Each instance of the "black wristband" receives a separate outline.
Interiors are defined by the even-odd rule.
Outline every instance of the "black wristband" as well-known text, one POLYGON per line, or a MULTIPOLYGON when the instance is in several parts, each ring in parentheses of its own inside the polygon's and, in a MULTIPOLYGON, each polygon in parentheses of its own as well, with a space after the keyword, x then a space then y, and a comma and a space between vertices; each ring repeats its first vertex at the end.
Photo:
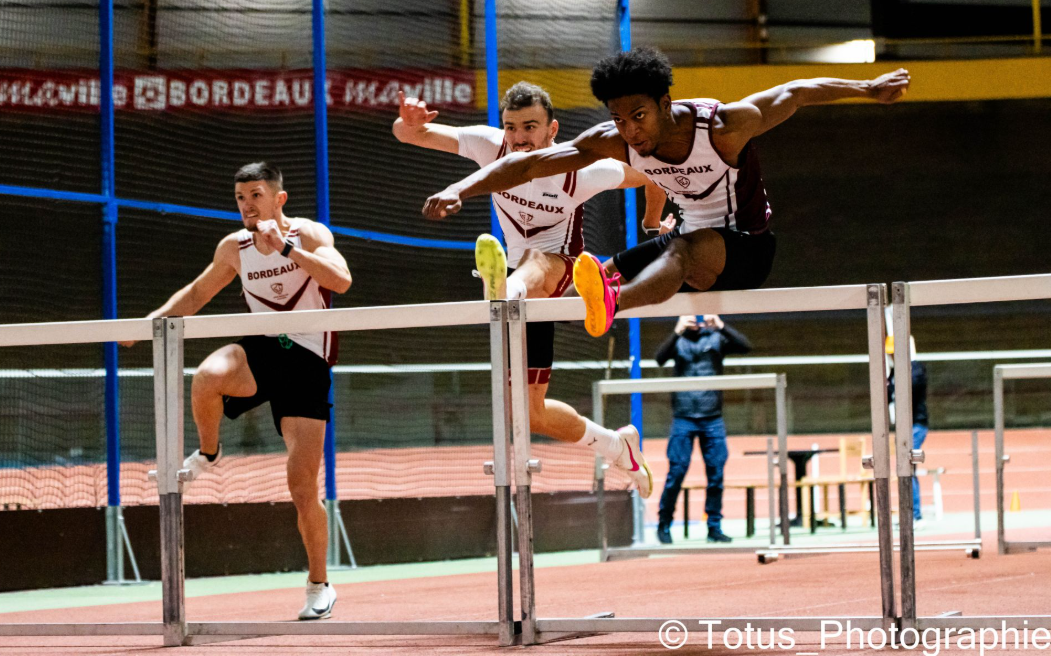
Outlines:
POLYGON ((288 256, 294 247, 294 244, 290 241, 286 241, 284 247, 281 252, 282 257, 288 257, 288 256))

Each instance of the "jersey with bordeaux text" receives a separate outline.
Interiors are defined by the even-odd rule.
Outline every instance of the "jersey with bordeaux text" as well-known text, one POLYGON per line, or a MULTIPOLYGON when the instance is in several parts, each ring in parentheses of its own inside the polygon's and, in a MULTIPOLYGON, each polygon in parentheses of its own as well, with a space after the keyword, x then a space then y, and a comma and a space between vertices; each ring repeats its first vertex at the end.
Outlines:
POLYGON ((670 199, 680 208, 683 220, 680 230, 685 233, 704 228, 725 228, 748 233, 762 233, 768 229, 771 213, 761 175, 757 149, 751 140, 743 150, 736 168, 723 161, 712 142, 712 125, 720 101, 709 99, 692 99, 673 103, 687 106, 693 114, 694 130, 691 148, 685 160, 678 162, 665 161, 654 156, 642 157, 629 146, 625 145, 629 164, 665 190, 670 199))
MULTIPOLYGON (((491 194, 508 248, 508 263, 511 268, 517 266, 526 249, 531 248, 547 253, 577 256, 583 251, 583 203, 600 192, 616 188, 624 182, 623 164, 607 158, 571 173, 536 179, 508 190, 491 194)), ((476 162, 483 167, 511 152, 504 139, 503 130, 487 126, 471 126, 458 129, 459 154, 476 162)))
MULTIPOLYGON (((245 300, 251 312, 274 312, 325 309, 331 307, 331 292, 323 288, 303 269, 295 262, 276 251, 264 256, 255 246, 252 233, 245 228, 237 233, 240 259, 240 276, 245 300)), ((318 355, 331 365, 335 362, 337 349, 335 332, 317 333, 289 333, 287 338, 318 355)), ((310 221, 303 218, 289 218, 290 228, 285 238, 297 248, 302 248, 301 228, 310 221)), ((274 338, 280 335, 267 335, 274 338)))

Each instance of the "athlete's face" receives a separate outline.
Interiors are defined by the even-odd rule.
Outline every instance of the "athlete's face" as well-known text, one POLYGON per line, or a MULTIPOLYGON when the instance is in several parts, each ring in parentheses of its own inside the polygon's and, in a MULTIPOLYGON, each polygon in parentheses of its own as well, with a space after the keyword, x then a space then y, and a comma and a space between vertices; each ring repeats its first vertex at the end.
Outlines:
POLYGON ((624 141, 641 156, 651 156, 658 147, 667 131, 667 125, 671 120, 669 96, 665 96, 658 102, 643 93, 609 100, 607 105, 612 119, 624 141))
POLYGON ((243 223, 249 231, 255 231, 257 224, 261 221, 278 219, 281 213, 281 209, 287 200, 287 191, 276 191, 267 181, 252 181, 235 183, 235 195, 243 223))
POLYGON ((528 152, 551 146, 558 130, 558 121, 553 119, 549 121, 547 112, 541 104, 535 104, 528 107, 515 110, 507 109, 503 111, 502 116, 506 142, 514 152, 528 152))

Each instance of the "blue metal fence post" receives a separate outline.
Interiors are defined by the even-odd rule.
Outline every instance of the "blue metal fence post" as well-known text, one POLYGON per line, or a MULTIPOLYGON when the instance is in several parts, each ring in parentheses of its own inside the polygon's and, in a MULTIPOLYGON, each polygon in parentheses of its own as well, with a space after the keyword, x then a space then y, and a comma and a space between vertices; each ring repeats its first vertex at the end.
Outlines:
MULTIPOLYGON (((115 183, 115 153, 113 89, 114 83, 114 0, 102 0, 99 5, 99 35, 100 43, 99 66, 100 88, 100 160, 102 207, 102 235, 101 252, 103 319, 117 319, 116 226, 118 218, 115 183)), ((104 405, 106 433, 107 477, 107 510, 106 514, 107 556, 107 582, 121 582, 123 578, 123 559, 120 520, 120 460, 119 373, 118 345, 114 342, 104 343, 105 388, 104 405)))
MULTIPOLYGON (((502 122, 499 109, 499 66, 497 40, 496 0, 485 0, 484 9, 486 80, 486 92, 488 116, 488 124, 493 127, 502 128, 502 122)), ((491 234, 503 242, 503 236, 495 207, 490 202, 491 228, 491 234)))
MULTIPOLYGON (((626 229, 626 246, 630 248, 638 244, 636 190, 632 188, 624 190, 624 198, 626 229)), ((639 319, 629 319, 630 378, 635 379, 641 378, 641 327, 639 319)), ((618 0, 617 9, 618 29, 621 51, 631 50, 630 0, 618 0)), ((631 422, 642 436, 643 432, 643 407, 641 394, 632 394, 630 400, 630 412, 631 422)))
MULTIPOLYGON (((318 222, 329 228, 331 221, 330 210, 329 159, 327 67, 325 28, 324 0, 312 0, 312 35, 314 78, 313 86, 316 168, 316 217, 318 222)), ((352 567, 357 567, 347 536, 338 505, 336 478, 335 417, 335 378, 330 369, 330 385, 328 399, 330 410, 324 438, 325 486, 325 505, 328 517, 328 564, 333 567, 341 566, 341 546, 345 543, 352 567)))
MULTIPOLYGON (((327 109, 327 67, 325 29, 324 0, 312 0, 312 31, 314 78, 313 85, 316 167, 316 217, 318 222, 326 226, 330 226, 329 163, 327 109)), ((325 499, 331 501, 336 499, 334 407, 334 378, 329 390, 330 415, 326 428, 324 449, 325 469, 325 499)))

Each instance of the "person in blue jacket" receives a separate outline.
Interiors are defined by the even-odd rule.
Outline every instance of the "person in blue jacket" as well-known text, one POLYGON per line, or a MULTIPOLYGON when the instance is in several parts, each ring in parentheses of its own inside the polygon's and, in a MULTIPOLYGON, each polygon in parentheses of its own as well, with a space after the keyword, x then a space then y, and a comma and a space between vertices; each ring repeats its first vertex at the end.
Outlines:
MULTIPOLYGON (((657 534, 660 543, 671 544, 670 527, 679 493, 690 464, 694 438, 698 439, 706 470, 707 482, 705 510, 707 515, 708 542, 727 543, 733 541, 721 531, 723 479, 723 471, 728 455, 725 424, 722 417, 722 391, 693 391, 673 393, 672 397, 673 419, 667 450, 669 470, 660 502, 659 519, 657 534)), ((694 316, 688 315, 679 318, 674 331, 659 348, 655 357, 659 366, 674 359, 675 376, 706 376, 723 374, 723 356, 750 352, 752 346, 745 336, 724 323, 717 315, 694 316)))

